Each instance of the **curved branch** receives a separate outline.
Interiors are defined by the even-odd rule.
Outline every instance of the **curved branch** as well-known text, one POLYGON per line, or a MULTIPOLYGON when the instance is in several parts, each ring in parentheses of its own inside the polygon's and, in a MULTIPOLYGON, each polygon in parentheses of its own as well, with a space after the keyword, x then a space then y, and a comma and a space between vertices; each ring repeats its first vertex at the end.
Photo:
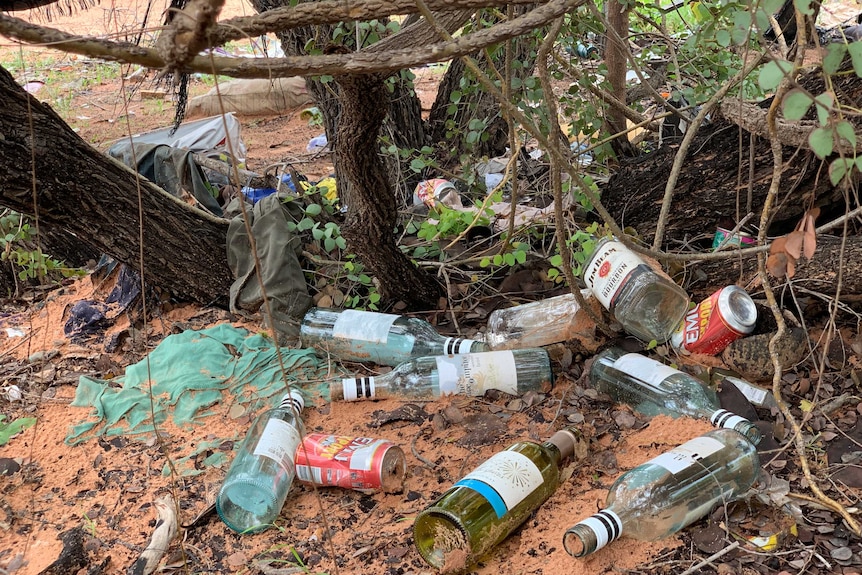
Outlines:
MULTIPOLYGON (((357 74, 380 72, 391 72, 428 63, 446 61, 475 52, 489 46, 526 33, 542 26, 584 2, 584 0, 550 0, 549 2, 513 20, 451 40, 417 48, 401 49, 378 53, 356 53, 333 55, 297 56, 269 59, 228 58, 198 55, 179 71, 224 75, 236 78, 272 78, 276 77, 357 74)), ((167 64, 155 50, 126 43, 73 35, 56 29, 38 26, 0 13, 0 34, 31 44, 47 44, 64 51, 112 61, 119 61, 159 69, 167 64)))

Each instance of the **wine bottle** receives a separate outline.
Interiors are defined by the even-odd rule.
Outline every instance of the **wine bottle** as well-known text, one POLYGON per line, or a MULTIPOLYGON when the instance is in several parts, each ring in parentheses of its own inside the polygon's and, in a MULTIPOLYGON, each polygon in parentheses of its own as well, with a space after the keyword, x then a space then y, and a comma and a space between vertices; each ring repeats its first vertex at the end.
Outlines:
POLYGON ((303 318, 300 329, 300 335, 303 345, 313 347, 321 352, 341 360, 376 363, 382 365, 394 366, 415 357, 445 354, 487 351, 487 345, 475 340, 441 336, 428 322, 417 318, 410 318, 397 315, 355 310, 337 310, 313 307, 303 318))
MULTIPOLYGON (((507 308, 495 310, 488 318, 484 341, 494 350, 499 350, 541 347, 571 339, 580 334, 589 338, 594 338, 594 325, 580 306, 572 293, 562 295, 507 308)), ((591 296, 590 290, 581 290, 582 297, 586 298, 591 296)))
POLYGON ((432 566, 445 572, 466 568, 513 531, 556 490, 560 483, 560 470, 563 462, 574 454, 578 434, 573 427, 556 432, 547 442, 521 441, 494 455, 458 482, 431 505, 418 514, 414 523, 414 542, 423 558, 432 566))
POLYGON ((756 445, 762 439, 759 429, 746 419, 720 408, 716 393, 703 385, 695 377, 639 354, 626 352, 618 348, 609 348, 596 356, 591 367, 589 377, 592 384, 598 391, 608 394, 615 401, 628 404, 634 409, 649 415, 664 414, 676 417, 681 415, 708 420, 715 426, 736 429, 756 445))
POLYGON ((282 508, 295 475, 294 459, 297 448, 301 443, 304 430, 299 414, 304 406, 303 398, 297 391, 290 391, 283 399, 278 407, 266 411, 254 420, 231 465, 216 499, 216 509, 223 522, 232 529, 240 533, 251 533, 261 531, 272 525, 282 508))
POLYGON ((513 395, 521 395, 529 390, 549 391, 554 381, 548 354, 544 349, 532 349, 431 356, 418 358, 402 363, 387 373, 377 376, 346 378, 329 382, 330 401, 353 401, 363 399, 405 398, 410 399, 432 399, 452 394, 482 397, 487 389, 495 389, 513 395))
POLYGON ((583 280, 599 301, 616 319, 628 333, 646 342, 655 340, 659 343, 667 341, 682 321, 688 309, 689 298, 685 291, 669 279, 654 270, 636 254, 615 238, 603 238, 598 241, 592 254, 584 265, 583 280))
POLYGON ((716 504, 728 501, 743 494, 757 481, 760 471, 759 457, 753 444, 738 432, 730 429, 720 429, 711 431, 651 460, 623 474, 611 485, 604 509, 571 527, 565 532, 563 543, 567 552, 576 557, 581 557, 592 553, 623 535, 640 540, 652 541, 667 537, 705 516, 716 504))

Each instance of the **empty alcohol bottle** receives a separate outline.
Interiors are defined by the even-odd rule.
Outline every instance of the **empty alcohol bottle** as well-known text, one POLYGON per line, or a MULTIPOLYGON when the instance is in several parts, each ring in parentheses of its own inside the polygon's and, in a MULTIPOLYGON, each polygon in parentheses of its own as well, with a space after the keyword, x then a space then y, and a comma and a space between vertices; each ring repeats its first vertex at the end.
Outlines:
POLYGON ((676 417, 681 415, 708 420, 717 427, 731 428, 741 433, 756 445, 761 440, 761 433, 750 421, 721 408, 716 393, 704 385, 695 377, 637 353, 628 353, 618 348, 610 348, 597 355, 593 362, 589 376, 591 383, 598 391, 608 394, 615 401, 627 404, 638 411, 651 415, 662 413, 676 417))
POLYGON ((651 460, 625 473, 614 482, 609 491, 604 509, 568 529, 562 539, 567 553, 579 558, 592 553, 623 535, 636 539, 652 541, 667 537, 705 516, 717 504, 731 500, 745 493, 757 481, 760 471, 759 457, 753 444, 738 432, 726 428, 711 431, 651 460))
POLYGON ((300 333, 303 345, 314 347, 340 360, 376 363, 382 365, 394 366, 415 357, 445 354, 480 352, 488 349, 484 343, 474 340, 441 336, 427 321, 397 315, 355 310, 338 310, 313 307, 305 316, 301 323, 300 333))
MULTIPOLYGON (((595 326, 578 303, 572 293, 562 295, 507 308, 495 310, 489 317, 485 334, 485 341, 491 349, 498 350, 540 347, 571 339, 581 334, 592 338, 595 326)), ((582 290, 581 295, 585 298, 592 296, 590 290, 582 290)))
POLYGON ((413 359, 397 366, 389 372, 378 376, 346 378, 330 382, 330 401, 352 401, 366 399, 404 398, 409 399, 432 399, 453 394, 472 396, 483 396, 486 390, 493 389, 520 396, 528 390, 549 391, 554 381, 548 354, 544 349, 529 349, 432 356, 413 359))
POLYGON ((216 499, 216 511, 226 525, 238 533, 252 533, 271 527, 282 508, 295 475, 294 459, 297 448, 301 443, 305 431, 299 415, 305 403, 298 392, 290 391, 278 406, 263 413, 254 420, 229 469, 216 499))
POLYGON ((614 238, 603 238, 598 241, 594 250, 584 266, 583 278, 586 285, 606 309, 611 312, 626 332, 646 342, 655 340, 659 343, 667 341, 679 325, 688 310, 689 298, 685 291, 669 279, 655 271, 634 252, 614 238))
POLYGON ((423 558, 431 565, 445 573, 465 570, 486 552, 509 535, 534 511, 554 493, 560 483, 560 470, 564 462, 574 454, 578 435, 573 427, 556 432, 547 442, 521 441, 494 455, 458 482, 431 505, 418 514, 414 523, 414 542, 423 558))

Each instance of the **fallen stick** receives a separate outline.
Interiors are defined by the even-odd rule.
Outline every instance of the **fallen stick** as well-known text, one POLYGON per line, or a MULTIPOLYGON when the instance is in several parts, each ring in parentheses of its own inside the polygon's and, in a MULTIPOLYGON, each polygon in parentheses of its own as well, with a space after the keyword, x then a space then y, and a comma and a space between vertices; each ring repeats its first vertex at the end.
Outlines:
POLYGON ((177 533, 177 513, 172 498, 168 495, 155 500, 154 505, 158 514, 158 520, 150 541, 148 545, 128 571, 128 575, 150 575, 155 571, 159 562, 177 533))

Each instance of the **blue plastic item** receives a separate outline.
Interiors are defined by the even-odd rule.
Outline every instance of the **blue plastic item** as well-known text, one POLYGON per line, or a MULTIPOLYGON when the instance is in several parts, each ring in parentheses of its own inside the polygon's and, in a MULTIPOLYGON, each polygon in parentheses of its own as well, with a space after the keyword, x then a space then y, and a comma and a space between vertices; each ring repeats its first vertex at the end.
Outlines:
POLYGON ((273 188, 262 188, 242 187, 242 193, 245 198, 252 202, 253 205, 263 198, 275 193, 277 189, 273 188))

